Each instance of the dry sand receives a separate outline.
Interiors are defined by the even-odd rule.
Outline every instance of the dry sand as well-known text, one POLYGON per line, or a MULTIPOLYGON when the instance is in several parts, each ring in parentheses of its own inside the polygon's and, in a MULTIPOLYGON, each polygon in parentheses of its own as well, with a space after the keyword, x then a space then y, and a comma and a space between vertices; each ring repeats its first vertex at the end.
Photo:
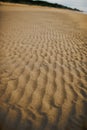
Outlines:
POLYGON ((87 130, 87 65, 87 15, 80 13, 72 11, 59 9, 47 8, 43 7, 31 6, 16 5, 1 5, 0 8, 0 70, 0 130, 87 130))

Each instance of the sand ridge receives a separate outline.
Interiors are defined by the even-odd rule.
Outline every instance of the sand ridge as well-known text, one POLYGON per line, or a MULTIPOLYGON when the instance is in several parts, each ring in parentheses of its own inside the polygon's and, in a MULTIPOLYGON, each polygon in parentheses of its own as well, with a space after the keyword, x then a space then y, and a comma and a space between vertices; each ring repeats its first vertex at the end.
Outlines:
POLYGON ((86 34, 87 28, 84 29, 84 23, 86 24, 87 15, 82 14, 71 11, 66 10, 60 10, 50 8, 32 7, 30 8, 21 6, 20 9, 17 5, 13 7, 5 6, 1 5, 0 8, 0 15, 1 19, 0 24, 1 28, 0 33, 0 129, 3 130, 87 130, 87 42, 86 44, 87 39, 86 34), (80 16, 86 19, 80 19, 79 15, 80 16))

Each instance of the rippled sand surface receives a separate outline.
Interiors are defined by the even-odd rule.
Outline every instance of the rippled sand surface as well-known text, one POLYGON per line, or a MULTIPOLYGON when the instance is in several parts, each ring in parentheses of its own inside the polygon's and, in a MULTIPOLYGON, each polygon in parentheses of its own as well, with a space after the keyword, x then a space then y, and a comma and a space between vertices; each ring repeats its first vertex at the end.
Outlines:
POLYGON ((0 7, 0 69, 0 130, 87 130, 87 15, 79 13, 73 11, 41 7, 33 6, 29 6, 9 4, 3 5, 3 3, 0 7))

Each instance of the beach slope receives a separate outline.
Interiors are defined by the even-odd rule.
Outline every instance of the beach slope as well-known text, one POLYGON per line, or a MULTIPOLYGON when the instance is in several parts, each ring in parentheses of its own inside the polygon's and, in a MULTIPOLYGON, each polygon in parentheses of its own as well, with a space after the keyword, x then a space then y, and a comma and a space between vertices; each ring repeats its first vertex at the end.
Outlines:
POLYGON ((87 15, 78 12, 61 9, 50 8, 46 7, 31 6, 15 4, 6 4, 0 4, 0 67, 0 130, 87 130, 87 15))

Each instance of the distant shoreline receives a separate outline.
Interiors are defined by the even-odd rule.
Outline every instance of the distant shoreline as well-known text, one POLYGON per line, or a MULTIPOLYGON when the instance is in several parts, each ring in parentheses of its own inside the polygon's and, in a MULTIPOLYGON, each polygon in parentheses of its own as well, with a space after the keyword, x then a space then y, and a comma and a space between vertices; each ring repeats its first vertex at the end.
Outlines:
POLYGON ((84 11, 81 13, 86 14, 87 14, 87 11, 84 11))

